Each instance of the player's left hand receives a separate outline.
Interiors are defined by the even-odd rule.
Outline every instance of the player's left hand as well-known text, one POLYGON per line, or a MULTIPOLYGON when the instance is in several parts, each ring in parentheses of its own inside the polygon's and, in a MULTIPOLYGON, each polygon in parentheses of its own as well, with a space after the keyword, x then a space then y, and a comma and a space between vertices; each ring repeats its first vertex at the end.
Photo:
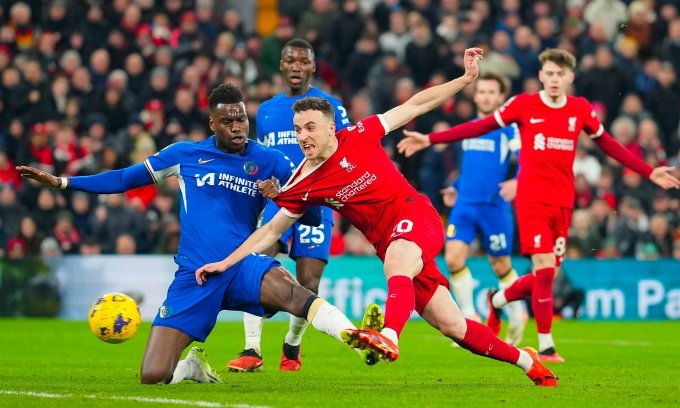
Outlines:
POLYGON ((465 73, 463 76, 468 83, 472 83, 479 75, 479 70, 478 61, 483 59, 483 50, 480 48, 469 48, 465 50, 464 57, 464 63, 465 73))
POLYGON ((207 281, 207 275, 210 274, 222 273, 229 268, 229 264, 225 260, 217 262, 207 264, 196 270, 195 275, 196 280, 199 286, 200 285, 207 281))
POLYGON ((499 184, 500 189, 499 194, 506 202, 510 202, 514 200, 516 196, 517 186, 517 179, 511 179, 500 183, 499 184))
POLYGON ((397 144, 397 148, 399 153, 403 154, 407 157, 411 156, 417 152, 431 145, 428 135, 414 131, 404 130, 403 132, 405 137, 397 144))
POLYGON ((257 180, 258 189, 263 196, 270 199, 276 198, 279 194, 281 189, 279 181, 273 175, 272 178, 268 180, 263 181, 257 180))
POLYGON ((669 166, 661 166, 654 169, 650 176, 650 180, 662 188, 665 189, 675 188, 676 189, 680 188, 680 179, 672 174, 674 172, 677 170, 675 167, 669 166))

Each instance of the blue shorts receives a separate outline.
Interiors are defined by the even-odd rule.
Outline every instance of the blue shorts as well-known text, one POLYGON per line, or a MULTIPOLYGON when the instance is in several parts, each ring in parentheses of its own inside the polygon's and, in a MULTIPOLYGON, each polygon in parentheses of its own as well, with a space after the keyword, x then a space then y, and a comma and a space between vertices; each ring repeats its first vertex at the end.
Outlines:
POLYGON ((481 232, 484 247, 488 255, 495 257, 511 255, 513 246, 514 228, 512 213, 509 203, 502 201, 498 203, 474 203, 460 202, 451 210, 446 231, 446 241, 459 240, 469 245, 481 232))
MULTIPOLYGON (((327 207, 321 207, 322 213, 322 223, 317 227, 312 227, 297 222, 281 236, 279 241, 281 245, 281 252, 289 253, 290 258, 294 259, 301 258, 312 258, 321 260, 327 263, 329 258, 332 228, 334 224, 332 210, 327 207), (288 244, 291 240, 291 247, 289 251, 288 244)), ((260 224, 263 225, 270 221, 279 210, 279 207, 271 200, 265 208, 262 214, 260 224)))
POLYGON ((186 334, 196 341, 204 342, 216 323, 217 316, 221 310, 232 310, 241 311, 260 316, 264 315, 265 311, 260 302, 260 291, 262 279, 272 268, 281 265, 278 261, 267 256, 250 254, 243 260, 223 273, 211 275, 203 285, 199 286, 195 279, 195 271, 181 266, 176 273, 175 277, 168 290, 167 296, 153 322, 153 326, 163 326, 173 328, 186 334))

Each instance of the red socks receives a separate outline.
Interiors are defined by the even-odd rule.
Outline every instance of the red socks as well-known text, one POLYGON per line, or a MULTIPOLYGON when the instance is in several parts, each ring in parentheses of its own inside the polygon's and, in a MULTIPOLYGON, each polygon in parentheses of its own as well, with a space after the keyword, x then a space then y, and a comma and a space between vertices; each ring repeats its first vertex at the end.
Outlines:
POLYGON ((387 282, 388 286, 388 292, 385 309, 385 328, 393 329, 399 336, 411 314, 415 307, 415 296, 414 287, 412 279, 406 276, 397 275, 389 278, 387 282))
POLYGON ((550 333, 551 329, 553 312, 553 297, 552 292, 555 268, 551 267, 537 270, 535 274, 532 296, 532 307, 537 326, 538 333, 550 333))
POLYGON ((534 284, 534 275, 530 273, 520 277, 508 287, 505 290, 505 297, 508 302, 523 299, 531 295, 534 284))
POLYGON ((506 343, 494 334, 488 327, 473 320, 466 319, 467 327, 466 335, 459 345, 475 354, 491 358, 497 360, 513 364, 517 363, 519 359, 520 353, 518 349, 506 343))

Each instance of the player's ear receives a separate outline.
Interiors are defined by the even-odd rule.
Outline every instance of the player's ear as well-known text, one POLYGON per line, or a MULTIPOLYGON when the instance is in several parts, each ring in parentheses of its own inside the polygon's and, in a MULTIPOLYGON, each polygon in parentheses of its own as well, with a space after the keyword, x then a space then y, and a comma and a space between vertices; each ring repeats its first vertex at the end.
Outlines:
POLYGON ((336 133, 336 125, 334 121, 330 121, 329 128, 329 132, 332 136, 333 135, 336 133))
POLYGON ((569 78, 569 82, 572 83, 573 83, 575 76, 574 72, 570 70, 569 71, 569 75, 568 73, 569 78))
POLYGON ((316 64, 314 60, 312 62, 312 72, 316 72, 316 64))
POLYGON ((209 126, 211 130, 212 131, 214 132, 215 131, 215 127, 214 122, 212 115, 209 118, 209 126))

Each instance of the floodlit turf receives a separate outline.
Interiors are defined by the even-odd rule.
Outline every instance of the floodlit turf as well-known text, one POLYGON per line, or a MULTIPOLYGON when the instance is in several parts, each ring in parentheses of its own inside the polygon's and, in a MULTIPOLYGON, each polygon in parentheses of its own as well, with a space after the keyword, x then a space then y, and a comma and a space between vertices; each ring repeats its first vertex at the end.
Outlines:
MULTIPOLYGON (((138 371, 150 325, 143 325, 136 337, 126 343, 114 345, 101 342, 90 333, 86 323, 35 319, 1 319, 0 327, 0 407, 167 406, 247 407, 258 406, 281 407, 338 407, 342 408, 436 406, 471 407, 609 407, 680 406, 680 324, 674 322, 622 323, 556 322, 554 328, 559 351, 568 362, 551 365, 561 380, 557 389, 544 389, 535 386, 515 367, 475 356, 463 350, 452 348, 449 341, 422 322, 409 322, 402 337, 400 360, 389 365, 365 366, 356 354, 340 343, 309 328, 303 343, 303 372, 279 372, 280 346, 288 323, 267 322, 264 332, 265 365, 262 372, 251 374, 227 373, 225 365, 243 346, 243 329, 240 323, 219 323, 206 344, 210 362, 227 381, 223 384, 198 384, 187 382, 172 386, 143 386, 139 384, 138 371)), ((531 323, 523 345, 537 345, 531 323)))

